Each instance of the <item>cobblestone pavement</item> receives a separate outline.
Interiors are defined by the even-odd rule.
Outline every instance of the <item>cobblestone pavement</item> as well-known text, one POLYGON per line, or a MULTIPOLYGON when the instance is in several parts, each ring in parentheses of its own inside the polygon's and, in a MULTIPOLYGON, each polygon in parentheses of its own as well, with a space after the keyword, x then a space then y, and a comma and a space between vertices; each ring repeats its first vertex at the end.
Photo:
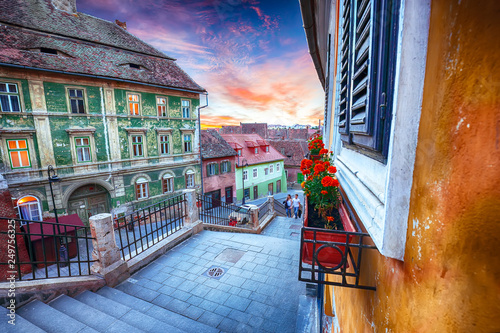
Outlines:
POLYGON ((305 284, 298 281, 299 239, 294 233, 300 233, 300 221, 288 218, 280 217, 273 220, 262 235, 203 231, 168 252, 118 286, 120 290, 225 332, 294 332, 300 295, 305 295, 305 284), (224 273, 220 276, 209 277, 207 271, 212 268, 216 275, 224 273))

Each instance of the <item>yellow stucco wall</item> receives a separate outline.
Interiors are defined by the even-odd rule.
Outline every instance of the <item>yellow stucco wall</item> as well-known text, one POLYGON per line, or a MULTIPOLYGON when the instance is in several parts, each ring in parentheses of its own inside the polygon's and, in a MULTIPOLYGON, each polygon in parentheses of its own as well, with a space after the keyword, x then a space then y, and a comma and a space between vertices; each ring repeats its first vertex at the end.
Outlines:
POLYGON ((337 314, 342 332, 500 332, 500 1, 450 0, 432 0, 426 76, 412 191, 404 262, 384 257, 375 251, 364 258, 364 276, 376 282, 377 292, 334 287, 337 314))

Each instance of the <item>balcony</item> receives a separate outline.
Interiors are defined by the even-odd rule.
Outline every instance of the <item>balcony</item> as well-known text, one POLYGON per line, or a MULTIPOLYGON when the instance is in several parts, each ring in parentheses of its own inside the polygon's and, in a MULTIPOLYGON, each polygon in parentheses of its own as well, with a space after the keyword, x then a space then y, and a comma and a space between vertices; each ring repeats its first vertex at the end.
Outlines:
POLYGON ((368 285, 364 283, 365 279, 361 279, 362 265, 362 259, 364 254, 368 251, 377 249, 373 244, 369 234, 362 232, 353 212, 342 202, 339 208, 339 215, 345 230, 336 230, 308 227, 308 212, 311 208, 306 201, 304 215, 304 226, 301 230, 300 257, 299 266, 299 280, 305 282, 353 288, 371 290, 377 290, 374 286, 368 285), (325 274, 333 275, 333 278, 325 279, 325 274))

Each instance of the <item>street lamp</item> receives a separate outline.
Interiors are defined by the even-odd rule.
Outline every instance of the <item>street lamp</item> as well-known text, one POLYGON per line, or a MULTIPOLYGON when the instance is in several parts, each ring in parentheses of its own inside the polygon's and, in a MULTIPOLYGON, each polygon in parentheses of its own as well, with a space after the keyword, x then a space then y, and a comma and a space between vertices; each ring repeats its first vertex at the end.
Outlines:
POLYGON ((244 165, 242 165, 239 163, 240 156, 238 156, 238 164, 241 168, 242 166, 242 186, 243 192, 242 205, 246 204, 245 203, 245 194, 244 177, 244 167, 247 167, 248 165, 248 163, 246 159, 242 159, 242 164, 244 163, 244 165))
MULTIPOLYGON (((59 251, 59 255, 60 261, 59 266, 65 267, 68 260, 68 253, 65 244, 63 244, 62 239, 61 233, 55 201, 52 183, 57 182, 61 180, 55 173, 55 171, 52 165, 49 165, 47 170, 48 174, 48 180, 51 193, 52 200, 54 211, 55 218, 57 226, 58 235, 60 246, 59 251)), ((55 233, 55 227, 54 229, 54 235, 55 233)))

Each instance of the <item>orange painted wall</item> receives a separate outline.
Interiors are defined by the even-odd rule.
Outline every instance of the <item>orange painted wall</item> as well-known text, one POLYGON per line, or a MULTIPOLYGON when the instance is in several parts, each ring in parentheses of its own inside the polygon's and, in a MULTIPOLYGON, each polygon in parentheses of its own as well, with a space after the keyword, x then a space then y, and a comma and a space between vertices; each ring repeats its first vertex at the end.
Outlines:
POLYGON ((384 257, 375 252, 364 258, 364 277, 377 285, 377 292, 334 288, 337 315, 342 332, 500 332, 500 1, 450 0, 432 0, 426 76, 408 224, 407 239, 404 262, 384 257))

